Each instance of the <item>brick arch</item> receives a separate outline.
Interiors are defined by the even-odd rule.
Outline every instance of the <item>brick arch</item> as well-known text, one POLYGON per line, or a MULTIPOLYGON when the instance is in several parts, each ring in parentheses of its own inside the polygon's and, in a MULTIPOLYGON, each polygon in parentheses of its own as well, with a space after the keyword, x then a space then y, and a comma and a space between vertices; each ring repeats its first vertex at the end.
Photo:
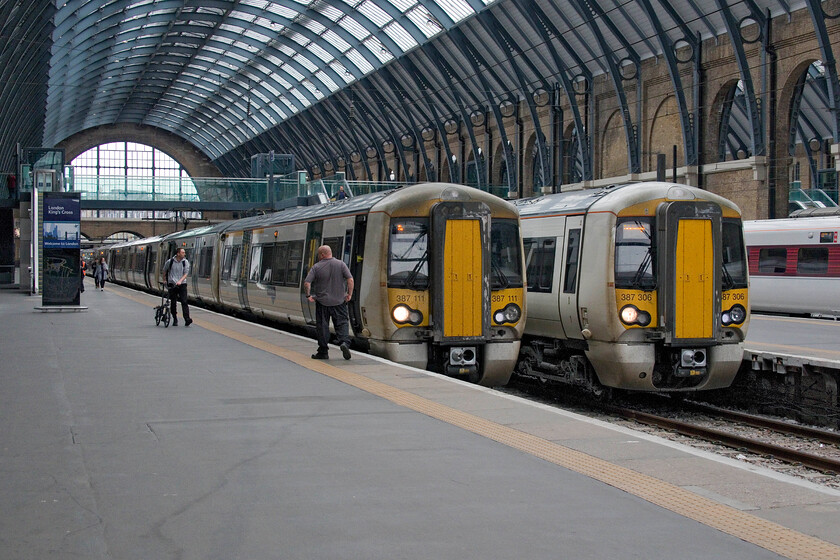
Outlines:
POLYGON ((779 81, 781 85, 777 99, 776 112, 777 121, 774 159, 777 167, 776 178, 776 193, 775 200, 776 216, 770 217, 785 217, 788 212, 788 201, 790 184, 788 180, 790 167, 795 163, 796 157, 789 154, 790 131, 793 124, 791 111, 797 82, 813 63, 821 60, 819 58, 809 57, 804 57, 796 64, 791 66, 789 72, 783 76, 779 76, 779 81))
POLYGON ((536 143, 536 132, 531 132, 525 140, 524 145, 522 180, 522 189, 521 198, 529 197, 534 195, 533 183, 533 179, 535 168, 534 156, 536 143))
POLYGON ((661 153, 666 154, 666 167, 678 166, 685 160, 682 130, 682 124, 676 98, 674 95, 667 95, 661 102, 655 112, 651 123, 648 147, 647 170, 652 171, 656 169, 656 154, 661 153), (677 161, 673 163, 673 145, 677 145, 677 161))
POLYGON ((714 97, 711 107, 709 122, 709 126, 706 131, 708 151, 706 160, 715 162, 719 161, 718 147, 720 141, 720 137, 722 113, 723 106, 731 89, 737 86, 739 78, 735 78, 723 83, 714 97))
POLYGON ((207 156, 191 143, 179 136, 159 128, 143 125, 121 124, 117 125, 107 125, 88 129, 75 134, 59 143, 57 147, 65 149, 65 158, 68 163, 84 152, 99 145, 114 142, 133 142, 151 146, 165 153, 180 163, 191 177, 221 177, 222 173, 207 156))
POLYGON ((619 110, 615 110, 608 118, 602 132, 599 144, 600 150, 600 178, 607 178, 628 174, 628 150, 623 121, 619 110))

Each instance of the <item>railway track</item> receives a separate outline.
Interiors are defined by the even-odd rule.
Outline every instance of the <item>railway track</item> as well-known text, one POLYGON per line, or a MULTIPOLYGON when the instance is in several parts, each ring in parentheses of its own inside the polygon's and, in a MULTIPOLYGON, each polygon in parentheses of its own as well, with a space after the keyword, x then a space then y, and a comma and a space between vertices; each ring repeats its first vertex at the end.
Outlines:
MULTIPOLYGON (((707 427, 673 418, 612 405, 603 405, 604 411, 617 416, 678 433, 690 437, 702 439, 709 442, 770 457, 793 464, 800 465, 829 474, 840 475, 840 458, 812 453, 773 443, 764 442, 754 437, 738 435, 728 431, 707 427)), ((782 435, 821 442, 825 445, 840 448, 840 434, 752 415, 720 409, 697 403, 686 402, 681 408, 681 412, 693 412, 705 415, 716 421, 723 420, 731 422, 737 426, 748 426, 782 435)))

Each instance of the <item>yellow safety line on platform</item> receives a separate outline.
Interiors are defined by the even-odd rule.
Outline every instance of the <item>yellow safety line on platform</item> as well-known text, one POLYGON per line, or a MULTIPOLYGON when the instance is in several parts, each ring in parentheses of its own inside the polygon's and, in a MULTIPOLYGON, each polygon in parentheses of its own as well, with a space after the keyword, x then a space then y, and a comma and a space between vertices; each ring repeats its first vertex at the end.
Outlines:
MULTIPOLYGON (((313 360, 302 354, 205 321, 195 321, 196 325, 288 360, 301 366, 423 414, 469 431, 610 485, 671 511, 793 560, 817 560, 840 559, 840 546, 816 538, 714 501, 677 486, 541 438, 447 406, 348 371, 324 362, 313 360)), ((126 294, 119 294, 144 305, 151 304, 126 294)))

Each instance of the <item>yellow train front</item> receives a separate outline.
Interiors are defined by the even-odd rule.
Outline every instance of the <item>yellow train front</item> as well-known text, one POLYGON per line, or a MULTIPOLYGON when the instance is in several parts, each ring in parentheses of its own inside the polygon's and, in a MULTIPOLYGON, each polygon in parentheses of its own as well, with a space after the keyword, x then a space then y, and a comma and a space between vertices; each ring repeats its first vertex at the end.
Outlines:
POLYGON ((597 391, 606 387, 631 390, 664 392, 706 390, 730 386, 743 359, 743 343, 749 321, 748 280, 740 212, 732 202, 700 189, 668 183, 637 183, 595 190, 579 191, 519 201, 526 255, 530 312, 518 371, 523 375, 583 385, 597 391))
POLYGON ((464 378, 489 386, 507 383, 515 365, 525 321, 525 309, 522 247, 517 210, 511 204, 481 191, 454 185, 428 184, 401 189, 371 207, 367 220, 363 278, 359 304, 364 335, 373 353, 401 363, 464 378))

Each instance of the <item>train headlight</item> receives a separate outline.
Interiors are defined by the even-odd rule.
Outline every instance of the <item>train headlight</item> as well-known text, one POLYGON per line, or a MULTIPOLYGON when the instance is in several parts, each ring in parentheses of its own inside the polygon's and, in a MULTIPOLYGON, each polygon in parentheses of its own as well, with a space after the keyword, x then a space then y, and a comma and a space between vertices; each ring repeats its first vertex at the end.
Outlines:
POLYGON ((625 306, 620 313, 622 321, 627 324, 634 324, 638 317, 638 309, 633 306, 625 306))
POLYGON ((746 311, 744 307, 739 304, 737 304, 727 311, 724 311, 721 316, 721 321, 724 326, 727 326, 731 324, 740 324, 746 319, 746 311))
POLYGON ((497 324, 512 323, 518 322, 522 315, 521 308, 517 305, 512 303, 500 310, 495 311, 493 315, 494 320, 497 324))
POLYGON ((395 323, 399 324, 403 324, 407 323, 413 325, 418 325, 423 321, 423 316, 421 312, 410 308, 403 304, 395 306, 392 310, 392 317, 395 323))
POLYGON ((632 305, 626 305, 620 311, 620 317, 623 323, 630 325, 637 324, 641 326, 646 326, 650 324, 651 320, 651 316, 648 312, 639 310, 639 309, 632 305))

